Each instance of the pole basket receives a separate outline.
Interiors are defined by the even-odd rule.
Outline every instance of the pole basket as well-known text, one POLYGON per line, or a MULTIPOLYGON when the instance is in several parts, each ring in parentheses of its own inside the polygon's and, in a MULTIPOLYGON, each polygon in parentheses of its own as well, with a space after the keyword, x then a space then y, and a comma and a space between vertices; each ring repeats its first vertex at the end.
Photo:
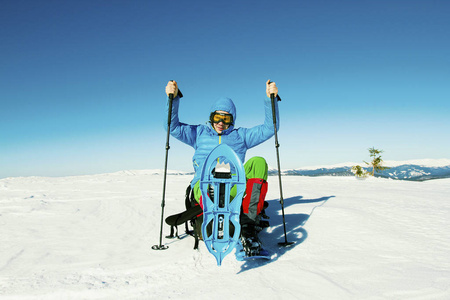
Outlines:
POLYGON ((169 246, 161 245, 156 245, 152 246, 152 249, 155 250, 165 250, 169 248, 169 246))

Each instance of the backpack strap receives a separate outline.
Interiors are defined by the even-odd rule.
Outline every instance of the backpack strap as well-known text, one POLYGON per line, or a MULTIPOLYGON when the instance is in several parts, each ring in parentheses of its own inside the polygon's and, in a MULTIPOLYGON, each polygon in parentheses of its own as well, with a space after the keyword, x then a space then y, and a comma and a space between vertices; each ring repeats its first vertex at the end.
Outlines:
POLYGON ((179 238, 178 233, 178 229, 176 225, 171 225, 171 231, 169 236, 166 236, 166 238, 172 239, 176 237, 177 238, 179 238))
MULTIPOLYGON (((195 199, 194 192, 192 189, 190 183, 187 189, 185 201, 186 202, 186 206, 193 207, 199 206, 195 199), (189 196, 188 193, 188 189, 189 191, 189 196)), ((204 212, 200 212, 202 213, 197 215, 191 219, 191 224, 193 228, 193 231, 192 231, 194 239, 195 239, 194 244, 194 250, 197 250, 199 245, 199 233, 197 232, 197 228, 196 223, 198 219, 198 215, 199 216, 204 212)), ((186 223, 186 229, 187 227, 187 221, 186 223)))

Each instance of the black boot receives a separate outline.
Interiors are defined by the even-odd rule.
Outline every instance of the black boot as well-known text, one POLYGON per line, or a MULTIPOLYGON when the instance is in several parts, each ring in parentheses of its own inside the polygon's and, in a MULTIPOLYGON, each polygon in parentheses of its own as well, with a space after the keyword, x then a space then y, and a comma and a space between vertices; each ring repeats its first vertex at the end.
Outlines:
POLYGON ((261 243, 258 237, 258 233, 254 224, 245 224, 241 226, 241 240, 244 250, 245 251, 247 256, 254 256, 259 254, 261 249, 261 243))

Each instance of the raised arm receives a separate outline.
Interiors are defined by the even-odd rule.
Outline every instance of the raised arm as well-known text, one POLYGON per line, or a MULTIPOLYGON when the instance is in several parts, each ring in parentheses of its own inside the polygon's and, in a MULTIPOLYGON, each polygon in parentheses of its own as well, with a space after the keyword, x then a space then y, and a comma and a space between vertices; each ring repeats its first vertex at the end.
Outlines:
MULTIPOLYGON (((170 126, 170 134, 177 139, 189 145, 194 147, 196 138, 196 133, 197 125, 190 125, 183 123, 179 122, 178 114, 181 94, 178 89, 177 81, 169 81, 166 87, 166 93, 169 98, 170 93, 174 95, 172 102, 171 124, 170 126)), ((164 127, 167 131, 168 123, 169 106, 170 102, 168 97, 165 112, 165 118, 164 127)))
MULTIPOLYGON (((270 94, 275 94, 276 99, 278 94, 278 89, 275 82, 266 81, 266 91, 267 97, 264 101, 265 115, 264 124, 260 125, 245 130, 245 141, 248 148, 254 147, 270 138, 274 135, 274 130, 272 108, 270 94)), ((275 101, 275 108, 276 122, 277 132, 279 129, 279 122, 278 101, 275 101)))

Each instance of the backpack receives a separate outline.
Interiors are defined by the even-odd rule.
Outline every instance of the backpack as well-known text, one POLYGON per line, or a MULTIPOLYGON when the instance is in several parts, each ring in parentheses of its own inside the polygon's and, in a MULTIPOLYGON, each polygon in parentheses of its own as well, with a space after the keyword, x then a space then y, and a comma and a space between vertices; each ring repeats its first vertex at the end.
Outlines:
POLYGON ((166 223, 171 226, 170 235, 165 237, 170 239, 177 238, 181 239, 178 234, 178 225, 185 224, 185 233, 194 237, 195 238, 194 249, 198 249, 199 238, 201 240, 201 227, 203 220, 203 211, 201 207, 197 202, 194 197, 194 193, 189 184, 186 190, 185 197, 185 211, 168 217, 165 220, 166 223), (192 230, 189 229, 189 224, 192 228, 192 230))

